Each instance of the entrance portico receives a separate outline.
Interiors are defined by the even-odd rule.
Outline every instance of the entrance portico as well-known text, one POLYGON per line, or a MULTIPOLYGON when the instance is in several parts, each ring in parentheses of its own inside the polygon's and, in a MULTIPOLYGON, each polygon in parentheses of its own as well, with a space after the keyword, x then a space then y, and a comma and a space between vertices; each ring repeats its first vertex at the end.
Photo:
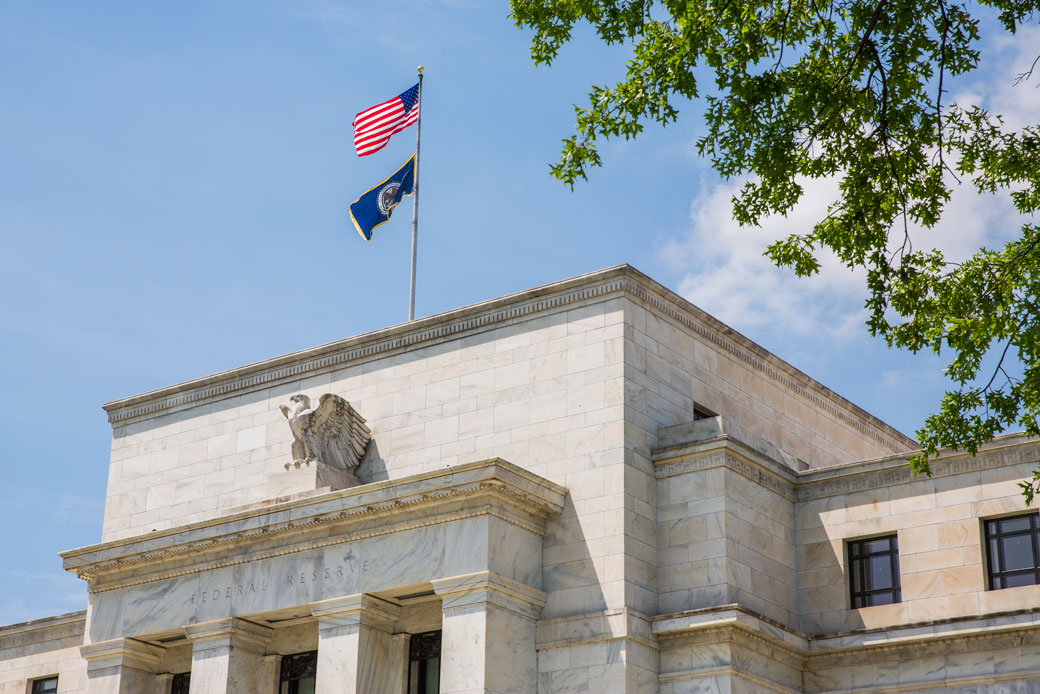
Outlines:
POLYGON ((66 552, 64 566, 89 581, 91 597, 84 657, 91 663, 90 692, 144 691, 141 682, 160 690, 174 666, 166 650, 191 642, 190 694, 247 693, 265 690, 273 656, 280 655, 277 636, 284 627, 316 631, 316 693, 403 691, 406 684, 408 634, 442 629, 445 656, 440 665, 441 692, 534 692, 535 622, 543 605, 541 548, 546 519, 562 511, 566 489, 504 461, 495 459, 401 479, 254 507, 215 520, 66 552))

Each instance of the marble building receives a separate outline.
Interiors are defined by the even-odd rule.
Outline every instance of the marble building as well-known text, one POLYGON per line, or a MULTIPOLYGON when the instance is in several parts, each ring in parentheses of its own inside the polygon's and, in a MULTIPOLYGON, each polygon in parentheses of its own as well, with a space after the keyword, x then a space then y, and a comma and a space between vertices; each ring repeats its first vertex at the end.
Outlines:
POLYGON ((931 478, 914 479, 905 464, 916 443, 629 266, 620 266, 109 403, 113 435, 103 529, 98 544, 61 552, 65 567, 90 585, 86 611, 0 628, 0 694, 119 693, 633 694, 703 692, 1040 692, 1040 525, 1036 508, 1026 509, 1017 486, 1040 461, 1040 440, 1004 435, 974 456, 942 454, 931 478))

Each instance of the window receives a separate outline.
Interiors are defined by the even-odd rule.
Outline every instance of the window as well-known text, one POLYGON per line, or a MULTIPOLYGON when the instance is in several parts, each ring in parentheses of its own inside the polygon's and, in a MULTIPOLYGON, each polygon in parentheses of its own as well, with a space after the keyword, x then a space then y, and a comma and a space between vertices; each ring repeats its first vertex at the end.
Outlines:
POLYGON ((857 608, 897 603, 901 602, 898 555, 897 535, 848 542, 848 562, 850 581, 851 607, 857 608))
POLYGON ((190 672, 184 673, 175 674, 172 679, 171 694, 189 694, 190 688, 190 672))
POLYGON ((316 667, 317 661, 317 651, 284 656, 281 663, 280 694, 313 694, 315 690, 316 667))
POLYGON ((695 403, 693 407, 693 417, 694 421, 712 418, 716 416, 715 414, 703 407, 695 403))
POLYGON ((441 631, 430 632, 412 635, 410 640, 409 657, 409 675, 408 694, 439 694, 439 667, 441 644, 441 631))
POLYGON ((32 685, 32 694, 52 694, 57 692, 58 676, 54 676, 40 679, 33 680, 32 685))
POLYGON ((986 539, 989 588, 993 590, 1028 585, 1040 584, 1040 517, 1035 511, 1025 515, 984 521, 986 539))

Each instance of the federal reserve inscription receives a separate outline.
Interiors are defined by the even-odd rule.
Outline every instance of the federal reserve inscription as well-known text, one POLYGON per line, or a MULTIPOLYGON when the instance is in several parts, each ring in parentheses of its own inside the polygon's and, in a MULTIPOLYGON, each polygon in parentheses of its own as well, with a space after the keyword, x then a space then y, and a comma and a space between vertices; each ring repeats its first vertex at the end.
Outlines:
POLYGON ((202 590, 191 596, 191 604, 201 604, 225 599, 229 600, 237 596, 243 596, 265 592, 268 590, 268 584, 265 580, 259 583, 249 582, 251 583, 228 585, 202 590))
MULTIPOLYGON (((318 568, 310 568, 294 570, 277 578, 278 585, 283 588, 303 589, 317 583, 327 583, 337 588, 344 583, 379 567, 381 563, 379 559, 348 558, 341 563, 325 565, 318 568)), ((203 589, 191 596, 192 605, 239 598, 248 598, 268 591, 272 584, 268 579, 256 582, 216 585, 203 589)))
POLYGON ((346 579, 355 577, 379 566, 379 559, 365 559, 348 557, 344 562, 333 565, 327 564, 321 568, 297 571, 287 574, 284 585, 294 587, 298 587, 320 582, 326 582, 339 583, 346 579))

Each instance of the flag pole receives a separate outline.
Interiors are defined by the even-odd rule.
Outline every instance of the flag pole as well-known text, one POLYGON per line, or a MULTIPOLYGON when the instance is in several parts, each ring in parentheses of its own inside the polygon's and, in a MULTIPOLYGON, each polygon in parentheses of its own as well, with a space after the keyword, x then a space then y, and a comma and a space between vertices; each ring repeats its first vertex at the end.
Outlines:
POLYGON ((415 159, 413 173, 413 206, 411 252, 411 265, 408 320, 414 320, 415 305, 416 269, 417 246, 418 211, 419 189, 419 161, 421 126, 422 92, 422 86, 424 67, 418 66, 418 106, 415 159))

